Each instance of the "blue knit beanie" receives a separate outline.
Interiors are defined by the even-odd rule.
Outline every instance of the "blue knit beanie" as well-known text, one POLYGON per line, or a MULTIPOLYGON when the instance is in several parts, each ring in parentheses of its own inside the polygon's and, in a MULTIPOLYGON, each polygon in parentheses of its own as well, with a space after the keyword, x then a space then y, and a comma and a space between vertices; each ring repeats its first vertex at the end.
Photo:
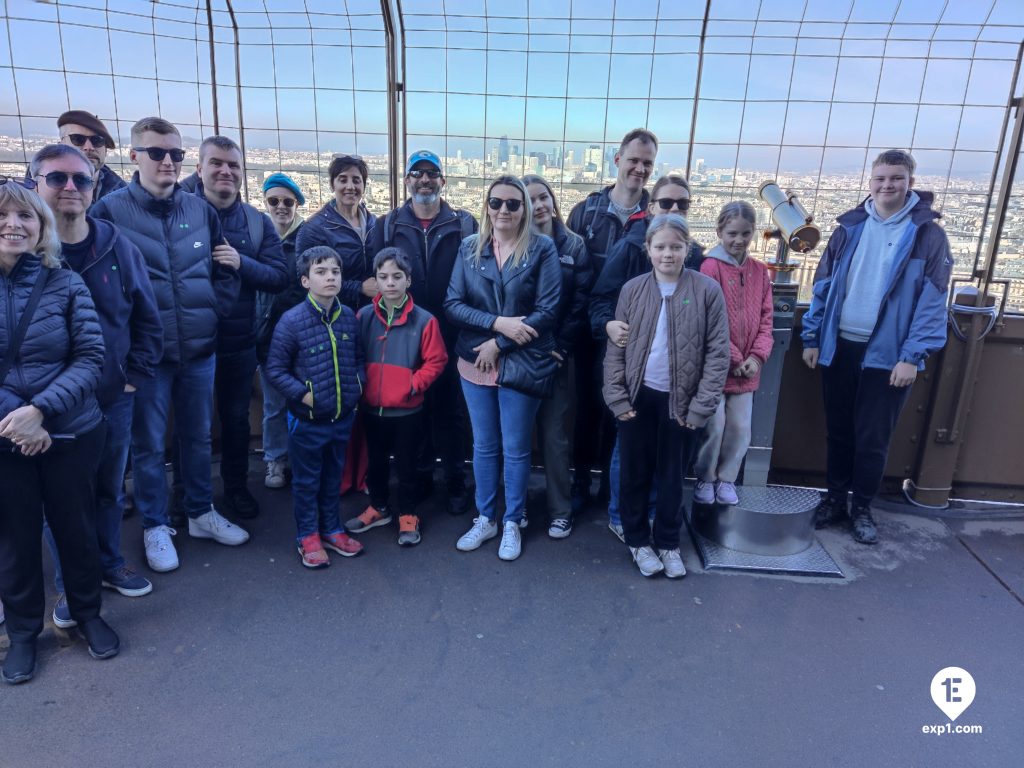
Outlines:
POLYGON ((272 174, 265 179, 262 189, 265 194, 268 189, 276 187, 285 188, 289 190, 295 195, 300 206, 305 204, 305 199, 303 194, 297 184, 290 177, 283 173, 279 172, 272 174))

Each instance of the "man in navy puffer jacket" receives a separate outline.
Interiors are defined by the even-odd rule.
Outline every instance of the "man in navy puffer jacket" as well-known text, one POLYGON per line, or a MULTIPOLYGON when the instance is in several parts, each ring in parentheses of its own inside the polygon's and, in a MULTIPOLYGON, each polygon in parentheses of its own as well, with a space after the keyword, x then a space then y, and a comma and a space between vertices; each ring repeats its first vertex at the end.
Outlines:
POLYGON ((221 475, 224 487, 224 506, 228 512, 243 518, 252 518, 259 512, 258 503, 246 487, 250 438, 249 411, 257 365, 256 344, 256 291, 277 294, 286 287, 290 280, 280 239, 270 219, 239 199, 243 171, 241 150, 232 139, 222 136, 211 136, 201 143, 198 169, 201 180, 196 192, 217 210, 225 240, 214 249, 215 260, 223 252, 228 266, 237 270, 241 280, 240 295, 228 314, 220 320, 218 331, 215 395, 221 430, 221 475))

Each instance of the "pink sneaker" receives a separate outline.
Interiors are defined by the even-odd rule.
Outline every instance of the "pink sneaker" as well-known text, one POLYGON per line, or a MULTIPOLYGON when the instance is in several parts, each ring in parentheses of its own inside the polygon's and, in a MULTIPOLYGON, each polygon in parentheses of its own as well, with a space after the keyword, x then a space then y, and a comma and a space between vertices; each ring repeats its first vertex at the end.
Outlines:
POLYGON ((346 557, 351 557, 357 555, 363 551, 363 545, 345 533, 340 533, 336 532, 331 534, 320 534, 320 541, 324 547, 346 557))
POLYGON ((321 543, 318 534, 312 534, 301 539, 297 548, 300 555, 303 566, 312 569, 319 569, 328 567, 330 563, 328 556, 321 543))

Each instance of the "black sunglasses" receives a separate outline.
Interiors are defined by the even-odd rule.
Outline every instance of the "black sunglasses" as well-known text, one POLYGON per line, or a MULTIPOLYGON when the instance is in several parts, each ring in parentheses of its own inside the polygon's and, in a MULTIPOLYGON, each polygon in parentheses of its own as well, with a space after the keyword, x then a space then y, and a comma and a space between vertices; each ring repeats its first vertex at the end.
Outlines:
POLYGON ((680 198, 676 199, 670 198, 661 198, 651 202, 657 203, 662 210, 667 211, 676 206, 680 212, 687 212, 690 206, 690 198, 680 198))
POLYGON ((36 177, 45 179, 46 185, 52 189, 60 190, 65 188, 70 177, 76 190, 82 193, 89 191, 95 186, 95 181, 92 176, 82 173, 69 174, 61 171, 54 171, 44 175, 40 174, 36 177))
POLYGON ((518 211, 522 204, 522 200, 512 199, 503 199, 494 197, 490 197, 487 202, 488 206, 491 210, 498 211, 501 209, 503 204, 510 213, 518 211))
POLYGON ((87 142, 94 148, 106 147, 106 138, 100 135, 86 135, 74 133, 66 136, 75 147, 84 147, 87 142))
POLYGON ((290 209, 298 202, 294 199, 290 198, 267 197, 266 201, 269 207, 277 207, 278 205, 282 205, 286 208, 290 209))
POLYGON ((431 180, 438 179, 442 174, 440 170, 434 169, 414 169, 409 171, 408 176, 409 176, 415 179, 420 179, 421 177, 426 176, 431 180))
POLYGON ((169 155, 173 163, 181 163, 185 156, 185 151, 177 148, 171 149, 167 149, 159 147, 132 147, 133 151, 138 152, 145 152, 154 162, 162 162, 167 155, 169 155))
POLYGON ((2 185, 9 182, 14 183, 28 190, 35 190, 37 186, 36 182, 30 179, 20 179, 12 177, 0 175, 0 185, 2 185))

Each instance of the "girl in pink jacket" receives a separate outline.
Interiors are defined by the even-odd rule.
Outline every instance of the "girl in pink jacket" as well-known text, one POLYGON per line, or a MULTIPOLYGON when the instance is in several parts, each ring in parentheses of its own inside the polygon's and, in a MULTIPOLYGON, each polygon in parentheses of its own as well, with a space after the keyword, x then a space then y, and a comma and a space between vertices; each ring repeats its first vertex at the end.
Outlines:
POLYGON ((730 343, 730 372, 716 413, 708 420, 695 463, 697 481, 694 492, 694 503, 718 504, 738 504, 735 482, 750 442, 753 393, 758 387, 761 368, 769 357, 773 344, 773 309, 771 280, 763 263, 749 256, 748 249, 755 227, 755 211, 749 203, 734 200, 722 208, 717 223, 717 231, 720 241, 706 256, 700 271, 718 282, 724 293, 728 316, 730 343))

